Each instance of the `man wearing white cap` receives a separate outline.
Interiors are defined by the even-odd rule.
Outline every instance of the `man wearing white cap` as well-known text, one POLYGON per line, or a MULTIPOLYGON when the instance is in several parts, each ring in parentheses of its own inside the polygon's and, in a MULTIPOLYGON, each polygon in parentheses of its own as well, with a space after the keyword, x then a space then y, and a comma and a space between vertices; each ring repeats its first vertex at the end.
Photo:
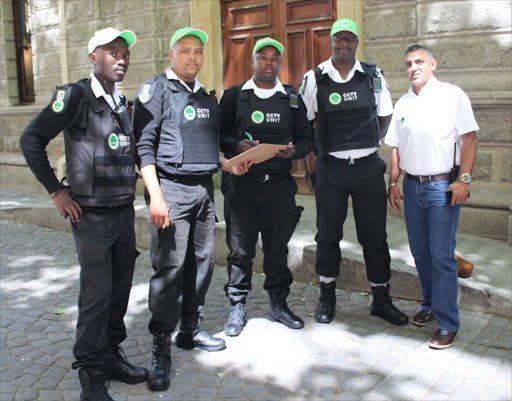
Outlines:
POLYGON ((224 289, 231 304, 231 311, 225 327, 226 336, 238 336, 247 322, 246 301, 252 286, 252 269, 258 235, 261 234, 264 257, 263 266, 265 277, 264 289, 269 293, 270 306, 268 316, 270 320, 279 322, 292 329, 302 329, 305 323, 289 309, 286 301, 294 277, 287 264, 288 243, 300 218, 303 208, 296 205, 295 198, 297 186, 291 174, 292 160, 305 157, 312 150, 313 140, 311 126, 307 119, 305 106, 293 87, 281 84, 277 76, 280 70, 284 48, 280 42, 269 37, 258 40, 255 44, 250 62, 254 73, 252 79, 227 89, 220 104, 220 147, 227 157, 233 157, 263 143, 290 145, 275 154, 271 159, 256 165, 245 175, 239 178, 224 171, 222 182, 226 228, 226 240, 230 251, 227 259, 229 280, 224 289))
POLYGON ((336 300, 335 279, 340 274, 341 253, 339 244, 343 237, 343 225, 347 215, 348 197, 351 196, 358 241, 362 245, 368 279, 371 283, 373 298, 371 314, 382 318, 396 325, 406 325, 409 319, 393 305, 389 294, 390 258, 386 232, 387 195, 384 177, 386 165, 377 152, 382 137, 386 134, 393 110, 391 98, 384 77, 375 64, 361 62, 354 57, 359 42, 356 22, 348 19, 340 19, 333 24, 330 35, 331 58, 305 74, 299 89, 308 110, 309 121, 315 120, 315 150, 317 157, 314 174, 317 212, 317 235, 316 272, 320 277, 320 296, 315 318, 319 323, 330 323, 334 316, 336 300))
MULTIPOLYGON (((151 261, 155 272, 150 280, 149 305, 152 315, 148 328, 154 339, 152 367, 148 379, 148 387, 154 391, 165 391, 170 385, 169 377, 171 364, 170 336, 181 319, 179 332, 176 338, 176 346, 186 349, 197 347, 209 351, 219 351, 225 348, 225 341, 220 338, 214 338, 200 327, 201 312, 213 272, 214 262, 214 233, 215 217, 212 175, 220 169, 218 143, 218 107, 214 92, 207 93, 196 79, 203 62, 203 48, 209 37, 201 30, 188 27, 177 30, 171 39, 169 56, 172 64, 165 73, 152 77, 143 83, 138 92, 135 106, 134 125, 140 162, 140 170, 146 186, 146 199, 150 211, 151 261)), ((247 170, 247 162, 245 166, 237 165, 230 170, 238 174, 247 170)))
POLYGON ((125 98, 120 95, 115 84, 123 80, 130 62, 130 47, 137 41, 134 32, 106 28, 95 33, 88 43, 89 58, 95 67, 89 78, 56 88, 52 100, 29 124, 21 136, 20 145, 29 166, 48 192, 53 202, 63 217, 70 219, 81 269, 76 342, 72 351, 76 359, 72 367, 78 370, 82 389, 80 401, 112 400, 105 385, 105 379, 116 379, 130 384, 144 382, 148 375, 147 369, 130 365, 119 344, 127 337, 123 319, 127 308, 136 258, 133 203, 136 183, 135 162, 135 142, 131 122, 127 112, 125 98), (62 130, 64 133, 68 185, 60 184, 49 164, 45 148, 62 130))

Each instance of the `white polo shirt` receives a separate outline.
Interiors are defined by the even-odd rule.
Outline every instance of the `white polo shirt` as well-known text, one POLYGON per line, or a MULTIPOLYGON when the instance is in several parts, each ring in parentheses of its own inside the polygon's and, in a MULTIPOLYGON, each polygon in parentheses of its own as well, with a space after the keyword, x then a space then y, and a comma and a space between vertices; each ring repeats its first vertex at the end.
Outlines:
MULTIPOLYGON (((314 120, 318 111, 317 98, 317 85, 314 70, 309 70, 305 75, 307 80, 301 94, 307 110, 307 116, 309 121, 314 120)), ((375 98, 375 103, 377 107, 377 116, 387 116, 393 114, 393 105, 387 83, 383 75, 377 70, 381 80, 382 92, 374 92, 375 98)), ((342 78, 339 72, 334 66, 331 58, 318 65, 322 70, 322 74, 327 74, 334 82, 341 83, 349 82, 353 77, 356 70, 365 73, 359 60, 356 59, 353 67, 345 79, 342 78)), ((375 146, 374 148, 360 149, 332 152, 330 154, 338 158, 347 159, 354 159, 367 156, 379 149, 375 146)))
POLYGON ((250 90, 252 89, 254 93, 258 98, 262 99, 266 99, 272 97, 275 93, 280 92, 286 94, 286 92, 279 79, 277 77, 273 88, 269 89, 263 89, 258 87, 255 83, 253 78, 249 80, 242 86, 241 90, 250 90))
MULTIPOLYGON (((92 91, 96 98, 103 97, 112 109, 115 110, 115 106, 111 96, 108 94, 106 92, 101 84, 92 71, 90 75, 91 83, 91 87, 92 91)), ((118 106, 120 103, 120 97, 119 92, 116 85, 114 83, 114 88, 112 94, 118 106)))
POLYGON ((172 69, 172 67, 168 67, 166 71, 166 75, 167 79, 172 80, 170 79, 177 80, 190 92, 196 93, 203 85, 197 81, 197 79, 194 80, 194 88, 192 91, 190 88, 187 83, 186 83, 176 75, 176 74, 172 69))
POLYGON ((400 98, 396 104, 391 123, 384 143, 398 148, 401 169, 412 175, 431 175, 448 173, 454 165, 454 143, 458 142, 456 158, 456 164, 459 164, 459 151, 462 140, 460 136, 479 129, 474 116, 469 98, 461 89, 454 85, 439 81, 433 76, 420 91, 417 96, 411 86, 408 92, 400 98))

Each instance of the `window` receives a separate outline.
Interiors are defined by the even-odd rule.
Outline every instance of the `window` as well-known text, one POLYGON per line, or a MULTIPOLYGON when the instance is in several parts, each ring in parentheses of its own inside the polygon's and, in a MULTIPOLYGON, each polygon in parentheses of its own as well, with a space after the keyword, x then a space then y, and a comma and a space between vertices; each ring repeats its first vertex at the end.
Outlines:
POLYGON ((19 99, 21 104, 32 103, 35 101, 34 83, 34 78, 32 60, 31 35, 30 16, 30 7, 29 0, 13 0, 13 11, 15 34, 16 55, 18 79, 19 99))

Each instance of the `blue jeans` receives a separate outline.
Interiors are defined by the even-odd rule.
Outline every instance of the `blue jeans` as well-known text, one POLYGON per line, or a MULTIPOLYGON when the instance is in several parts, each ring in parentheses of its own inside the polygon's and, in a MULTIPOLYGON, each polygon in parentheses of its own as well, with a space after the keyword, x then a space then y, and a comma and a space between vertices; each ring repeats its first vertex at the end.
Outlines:
POLYGON ((457 264, 455 259, 456 233, 461 204, 453 206, 445 200, 449 184, 448 180, 421 183, 417 181, 405 178, 403 187, 404 195, 404 209, 410 248, 414 258, 421 285, 424 301, 421 309, 431 309, 438 322, 438 328, 453 331, 458 331, 460 325, 457 298, 458 289, 457 264))

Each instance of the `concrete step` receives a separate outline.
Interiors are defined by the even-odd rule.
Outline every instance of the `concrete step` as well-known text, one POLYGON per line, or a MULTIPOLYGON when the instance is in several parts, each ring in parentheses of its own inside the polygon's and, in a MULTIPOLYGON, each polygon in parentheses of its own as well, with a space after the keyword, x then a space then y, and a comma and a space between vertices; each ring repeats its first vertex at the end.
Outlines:
MULTIPOLYGON (((463 309, 512 317, 512 278, 511 247, 504 241, 458 233, 458 244, 456 252, 475 265, 472 278, 459 280, 459 306, 463 309)), ((9 220, 70 232, 69 222, 61 217, 47 196, 5 188, 0 188, 0 219, 9 220)), ((391 294, 395 297, 420 301, 422 297, 413 258, 410 252, 404 222, 401 217, 389 216, 387 222, 388 239, 392 260, 391 294)), ((314 269, 316 246, 314 241, 316 213, 313 196, 297 195, 297 203, 306 208, 289 245, 288 263, 297 281, 316 283, 317 279, 314 269)), ((366 271, 361 248, 356 239, 355 225, 350 211, 344 228, 345 236, 340 243, 343 257, 340 276, 337 280, 337 286, 344 289, 369 292, 369 284, 366 278, 366 271)), ((216 191, 216 213, 221 221, 216 224, 216 265, 225 266, 228 251, 225 242, 225 224, 223 220, 222 197, 221 191, 216 191)), ((142 248, 149 249, 149 233, 148 212, 142 196, 138 196, 135 204, 137 245, 142 248)), ((254 272, 262 272, 262 256, 261 245, 259 241, 254 262, 254 272)))

